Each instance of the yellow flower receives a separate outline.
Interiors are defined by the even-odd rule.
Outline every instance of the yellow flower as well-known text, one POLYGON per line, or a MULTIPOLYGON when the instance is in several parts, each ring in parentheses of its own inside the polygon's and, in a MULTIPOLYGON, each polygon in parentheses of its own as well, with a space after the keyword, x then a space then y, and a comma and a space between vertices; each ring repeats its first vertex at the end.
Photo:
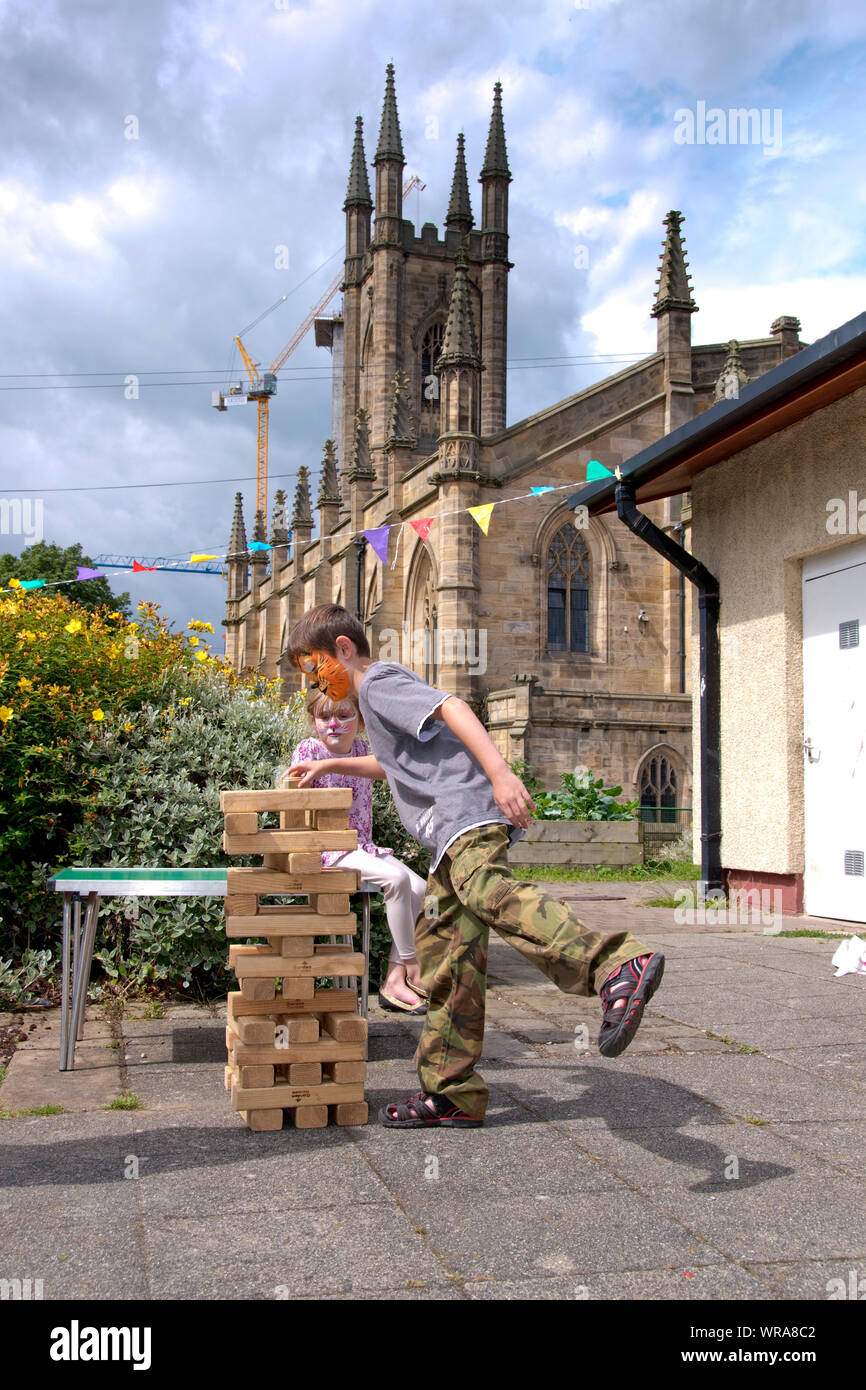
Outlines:
POLYGON ((209 631, 207 632, 214 633, 214 628, 210 623, 199 620, 191 620, 188 624, 188 629, 198 632, 209 631))
POLYGON ((200 661, 207 661, 208 657, 206 652, 203 649, 195 653, 195 658, 200 661))
POLYGON ((8 587, 17 588, 21 588, 21 581, 16 578, 10 578, 8 581, 8 587))
POLYGON ((54 695, 61 693, 62 687, 57 683, 49 685, 48 689, 48 693, 54 695))
POLYGON ((185 706, 189 704, 191 697, 186 697, 179 700, 179 705, 185 706))
POLYGON ((128 732, 132 730, 134 726, 132 722, 126 721, 122 727, 124 732, 128 732))
POLYGON ((18 683, 18 688, 22 690, 33 690, 33 682, 26 677, 22 677, 18 683))
POLYGON ((116 611, 108 614, 106 617, 116 619, 122 619, 122 614, 116 611))
POLYGON ((199 645, 199 638, 195 636, 190 636, 188 639, 189 645, 194 647, 199 645))
POLYGON ((139 628, 139 624, 133 621, 127 624, 129 629, 134 631, 139 628))
POLYGON ((64 630, 72 634, 77 632, 82 629, 82 624, 78 619, 73 619, 65 626, 64 630))
POLYGON ((105 718, 104 713, 101 709, 97 708, 92 711, 92 717, 94 721, 99 722, 105 718))
POLYGON ((5 725, 13 716, 13 709, 4 704, 0 706, 0 719, 5 725))
POLYGON ((14 615, 18 610, 18 605, 11 600, 4 600, 2 607, 4 612, 14 615))

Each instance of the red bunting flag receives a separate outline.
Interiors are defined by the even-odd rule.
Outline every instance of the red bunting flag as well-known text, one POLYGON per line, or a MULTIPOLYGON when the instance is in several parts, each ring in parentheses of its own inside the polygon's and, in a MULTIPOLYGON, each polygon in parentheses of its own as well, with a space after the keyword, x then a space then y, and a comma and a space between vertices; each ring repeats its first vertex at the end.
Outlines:
POLYGON ((145 566, 133 559, 133 572, 155 571, 158 568, 154 566, 145 566))
POLYGON ((422 540, 426 542, 430 528, 435 518, 431 517, 427 517, 415 520, 410 520, 410 524, 422 540))

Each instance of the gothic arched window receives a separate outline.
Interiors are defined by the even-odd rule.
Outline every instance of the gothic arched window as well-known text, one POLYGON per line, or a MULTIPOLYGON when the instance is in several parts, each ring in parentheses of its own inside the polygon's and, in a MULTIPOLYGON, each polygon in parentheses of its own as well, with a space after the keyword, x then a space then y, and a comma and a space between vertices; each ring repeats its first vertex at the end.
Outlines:
POLYGON ((676 771, 670 759, 660 754, 648 760, 641 773, 639 802, 641 818, 646 821, 659 822, 675 822, 678 788, 676 771))
POLYGON ((589 652, 589 605, 590 565, 588 548, 582 536, 571 523, 566 523, 554 536, 548 551, 547 608, 547 646, 549 651, 589 652))
POLYGON ((438 380, 435 388, 427 379, 436 373, 444 336, 444 324, 438 321, 430 326, 424 336, 421 352, 421 407, 437 409, 438 405, 438 380))

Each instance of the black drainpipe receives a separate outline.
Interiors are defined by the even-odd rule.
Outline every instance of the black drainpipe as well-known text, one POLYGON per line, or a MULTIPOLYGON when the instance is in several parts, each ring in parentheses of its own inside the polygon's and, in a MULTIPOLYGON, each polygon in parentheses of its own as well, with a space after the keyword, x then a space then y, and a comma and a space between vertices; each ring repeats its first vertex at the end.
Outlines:
POLYGON ((697 587, 699 597, 700 719, 700 776, 702 821, 701 848, 701 875, 705 895, 723 889, 721 862, 720 706, 719 586, 716 578, 691 554, 656 526, 635 504, 635 486, 631 479, 620 479, 616 487, 617 515, 629 529, 676 568, 697 587))
MULTIPOLYGON (((678 593, 679 653, 679 688, 681 694, 686 692, 686 657, 685 634, 685 579, 681 569, 678 576, 678 593)), ((679 544, 682 545, 685 528, 681 521, 673 529, 679 544)))
POLYGON ((353 542, 356 548, 357 563, 356 578, 356 617, 363 625, 363 607, 362 580, 364 557, 368 541, 362 536, 357 538, 353 542))

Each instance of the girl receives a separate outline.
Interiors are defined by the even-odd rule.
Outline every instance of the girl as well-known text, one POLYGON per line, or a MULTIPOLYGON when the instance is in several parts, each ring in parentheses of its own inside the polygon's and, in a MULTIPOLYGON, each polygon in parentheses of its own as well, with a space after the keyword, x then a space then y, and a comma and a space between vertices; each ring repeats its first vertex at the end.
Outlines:
POLYGON ((392 850, 372 844, 372 779, 334 772, 317 773, 315 763, 324 759, 347 759, 369 755, 369 748, 358 736, 362 720, 355 696, 350 694, 336 703, 315 687, 307 694, 306 709, 319 737, 303 739, 293 753, 291 768, 281 775, 281 784, 302 787, 315 782, 316 786, 347 787, 354 791, 348 824, 359 833, 357 851, 325 851, 321 854, 324 867, 339 863, 341 867, 359 869, 363 880, 377 884, 384 892, 387 921, 393 942, 386 977, 379 990, 379 1004, 382 1009, 417 1015, 427 1013, 427 1000, 415 955, 414 926, 425 896, 425 881, 394 856, 392 850))

